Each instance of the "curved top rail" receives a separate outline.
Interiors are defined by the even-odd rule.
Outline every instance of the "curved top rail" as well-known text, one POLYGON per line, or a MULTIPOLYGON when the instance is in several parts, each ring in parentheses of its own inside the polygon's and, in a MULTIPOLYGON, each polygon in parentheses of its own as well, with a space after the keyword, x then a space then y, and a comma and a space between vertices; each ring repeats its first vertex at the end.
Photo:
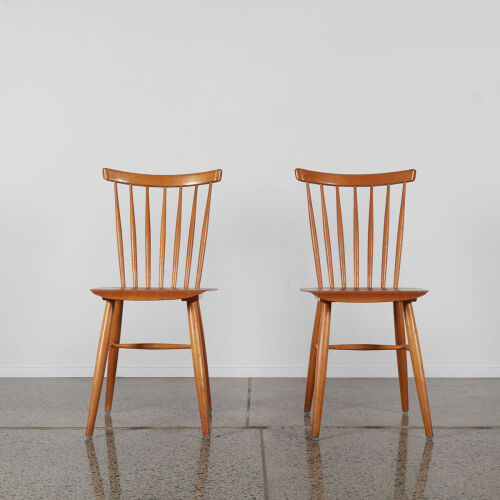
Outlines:
POLYGON ((187 174, 169 175, 155 175, 127 172, 104 168, 103 171, 103 176, 105 180, 115 182, 140 186, 161 187, 170 187, 191 186, 207 184, 213 182, 219 182, 222 177, 222 169, 203 172, 187 174))
POLYGON ((371 174, 340 174, 321 172, 302 169, 296 169, 295 173, 297 180, 304 182, 337 186, 376 186, 401 183, 415 181, 416 173, 415 169, 394 172, 371 174))

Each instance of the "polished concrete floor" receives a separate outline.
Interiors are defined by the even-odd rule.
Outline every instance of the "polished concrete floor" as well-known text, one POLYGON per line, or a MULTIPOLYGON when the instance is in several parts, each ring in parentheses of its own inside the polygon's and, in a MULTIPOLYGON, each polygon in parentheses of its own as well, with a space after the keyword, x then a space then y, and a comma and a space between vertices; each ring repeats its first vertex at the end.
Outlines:
POLYGON ((118 379, 112 416, 105 416, 100 408, 94 439, 86 443, 84 433, 90 385, 90 379, 0 379, 0 498, 39 499, 133 498, 140 499, 366 499, 500 499, 500 379, 429 379, 428 384, 435 435, 433 442, 426 442, 412 380, 409 416, 401 416, 397 379, 328 379, 320 442, 310 440, 310 419, 302 413, 305 379, 212 379, 213 416, 211 441, 202 441, 193 380, 188 378, 118 379))

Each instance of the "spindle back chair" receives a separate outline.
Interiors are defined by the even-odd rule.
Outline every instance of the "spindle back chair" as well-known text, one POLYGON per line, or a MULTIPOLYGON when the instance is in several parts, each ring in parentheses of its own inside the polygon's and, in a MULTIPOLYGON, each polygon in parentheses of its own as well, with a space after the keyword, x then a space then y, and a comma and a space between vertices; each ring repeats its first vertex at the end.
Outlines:
POLYGON ((191 349, 203 437, 208 437, 210 432, 211 399, 205 342, 199 300, 201 294, 214 288, 200 288, 207 239, 213 183, 220 182, 222 175, 221 170, 179 175, 155 175, 126 172, 103 168, 104 179, 113 183, 116 233, 120 279, 120 287, 91 289, 93 293, 103 298, 106 304, 98 348, 88 415, 86 434, 89 438, 93 434, 106 364, 108 364, 105 409, 107 415, 111 410, 114 390, 119 349, 191 349), (180 300, 186 301, 191 344, 172 344, 150 343, 120 344, 123 301, 180 300), (158 287, 152 287, 152 261, 150 189, 160 188, 162 192, 162 202, 158 259, 158 287), (145 246, 145 286, 139 287, 137 236, 134 197, 134 187, 144 188, 145 195, 144 224, 145 246), (126 287, 124 247, 119 196, 119 184, 128 185, 131 272, 132 276, 132 287, 126 287), (164 286, 169 283, 166 274, 169 270, 166 260, 167 250, 167 192, 177 191, 177 206, 173 239, 170 287, 164 286), (195 245, 195 232, 199 187, 208 185, 199 240, 196 274, 192 273, 192 264, 195 245), (188 188, 193 190, 191 210, 186 247, 185 259, 181 258, 181 244, 183 201, 183 194, 188 188), (183 286, 179 287, 179 270, 184 260, 184 273, 183 286), (194 288, 189 288, 190 281, 194 281, 194 288))
POLYGON ((308 414, 313 403, 312 436, 314 440, 319 437, 329 350, 396 350, 402 409, 405 414, 408 410, 408 384, 406 350, 410 352, 425 432, 428 438, 432 438, 433 433, 423 366, 412 303, 425 294, 427 290, 412 288, 398 288, 402 255, 404 222, 407 184, 415 180, 415 170, 375 174, 338 174, 296 169, 296 179, 306 184, 307 203, 316 275, 318 288, 301 289, 316 296, 319 300, 317 306, 310 351, 304 410, 308 414), (329 344, 331 307, 332 302, 366 303, 373 302, 393 302, 396 345, 361 344, 329 344), (353 213, 353 287, 347 287, 346 251, 344 236, 341 196, 341 189, 352 189, 353 213), (385 203, 381 255, 380 287, 374 287, 374 192, 376 188, 385 189, 385 203), (360 287, 360 250, 358 198, 358 188, 369 188, 369 197, 367 243, 367 278, 366 287, 360 287), (391 188, 394 184, 402 184, 395 250, 393 281, 392 287, 387 287, 391 188), (325 190, 328 186, 335 189, 335 198, 340 286, 335 287, 333 258, 325 190), (319 185, 319 193, 325 258, 328 276, 328 287, 324 282, 311 185, 319 185))

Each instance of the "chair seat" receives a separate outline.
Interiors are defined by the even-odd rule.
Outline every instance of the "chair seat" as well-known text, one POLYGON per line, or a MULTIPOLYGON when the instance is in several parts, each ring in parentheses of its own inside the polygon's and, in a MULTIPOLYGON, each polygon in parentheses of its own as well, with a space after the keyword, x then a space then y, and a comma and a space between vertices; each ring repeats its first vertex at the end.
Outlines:
POLYGON ((308 292, 313 294, 320 299, 330 302, 372 303, 379 302, 413 301, 427 293, 428 290, 413 288, 304 288, 300 291, 308 292))
POLYGON ((205 292, 218 290, 214 288, 146 288, 141 287, 137 288, 129 287, 124 288, 116 287, 114 288, 101 288, 91 289, 91 292, 105 299, 112 300, 130 300, 141 301, 168 300, 185 299, 197 296, 205 292))

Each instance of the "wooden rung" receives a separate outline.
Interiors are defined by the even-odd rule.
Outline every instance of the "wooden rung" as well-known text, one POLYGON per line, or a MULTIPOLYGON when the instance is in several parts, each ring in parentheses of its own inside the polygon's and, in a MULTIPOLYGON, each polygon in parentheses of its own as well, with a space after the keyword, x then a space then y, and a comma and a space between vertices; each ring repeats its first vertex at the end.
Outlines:
POLYGON ((143 343, 125 344, 121 344, 111 343, 109 348, 114 348, 137 349, 190 349, 192 345, 186 344, 175 344, 153 343, 143 343))
POLYGON ((408 350, 408 344, 390 345, 366 344, 339 344, 337 345, 329 345, 329 349, 344 350, 408 350))

